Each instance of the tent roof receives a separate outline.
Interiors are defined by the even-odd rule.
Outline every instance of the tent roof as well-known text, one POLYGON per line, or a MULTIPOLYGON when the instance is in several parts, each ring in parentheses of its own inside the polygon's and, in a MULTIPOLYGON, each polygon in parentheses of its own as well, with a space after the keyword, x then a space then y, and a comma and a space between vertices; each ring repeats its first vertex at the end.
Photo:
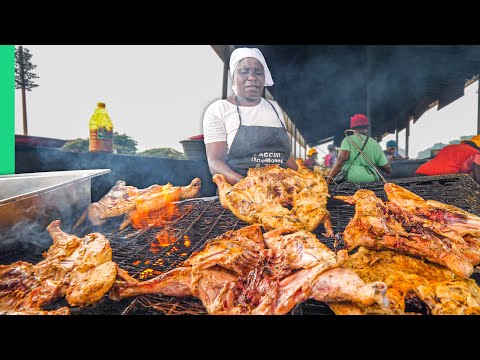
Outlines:
MULTIPOLYGON (((315 146, 334 137, 337 143, 344 137, 343 131, 349 127, 349 118, 357 113, 364 113, 370 117, 372 126, 372 136, 383 136, 396 130, 401 131, 407 126, 408 120, 416 120, 427 110, 438 102, 439 109, 463 96, 465 87, 477 77, 480 71, 480 46, 476 45, 233 45, 261 48, 272 74, 275 84, 268 89, 292 120, 304 137, 309 146, 315 146)), ((218 46, 214 46, 221 57, 228 60, 229 51, 219 51, 218 46)))

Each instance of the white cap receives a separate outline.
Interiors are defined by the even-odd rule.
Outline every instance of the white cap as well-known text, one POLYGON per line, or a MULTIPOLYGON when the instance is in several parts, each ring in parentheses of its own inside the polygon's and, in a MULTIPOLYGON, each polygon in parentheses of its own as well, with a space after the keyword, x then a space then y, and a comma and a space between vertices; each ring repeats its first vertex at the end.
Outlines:
POLYGON ((234 73, 235 69, 239 62, 245 58, 250 58, 248 57, 254 58, 258 60, 262 63, 264 69, 265 75, 265 82, 264 86, 272 86, 274 83, 269 69, 266 63, 264 56, 258 48, 236 48, 232 53, 230 57, 229 67, 232 78, 234 73))

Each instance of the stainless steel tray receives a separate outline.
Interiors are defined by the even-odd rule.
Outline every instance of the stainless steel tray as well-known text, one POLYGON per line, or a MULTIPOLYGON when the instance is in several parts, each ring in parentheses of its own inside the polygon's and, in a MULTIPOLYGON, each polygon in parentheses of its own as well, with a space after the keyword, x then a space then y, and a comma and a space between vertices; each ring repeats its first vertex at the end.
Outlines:
POLYGON ((2 239, 7 238, 11 239, 15 233, 19 233, 22 228, 36 226, 43 230, 51 221, 56 219, 70 221, 80 216, 81 214, 91 202, 91 178, 108 173, 111 169, 92 169, 88 170, 62 171, 29 173, 0 176, 0 247, 2 243, 2 239))

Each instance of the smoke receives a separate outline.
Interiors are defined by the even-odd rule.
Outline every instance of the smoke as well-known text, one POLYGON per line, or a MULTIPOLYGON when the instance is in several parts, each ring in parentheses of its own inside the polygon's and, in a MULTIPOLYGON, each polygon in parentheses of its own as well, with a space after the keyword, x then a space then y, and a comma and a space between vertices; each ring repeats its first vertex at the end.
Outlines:
POLYGON ((54 243, 44 224, 29 220, 22 220, 9 227, 4 227, 0 228, 0 265, 7 265, 19 261, 23 261, 35 264, 42 260, 42 253, 47 250, 54 243))
POLYGON ((423 113, 417 106, 423 99, 426 106, 439 98, 447 103, 462 94, 465 81, 477 74, 480 67, 480 46, 462 45, 434 45, 430 46, 410 45, 341 45, 281 46, 275 45, 262 48, 275 83, 269 90, 301 131, 310 145, 315 145, 320 141, 331 136, 339 136, 343 139, 343 130, 349 127, 349 119, 353 114, 362 113, 370 115, 374 136, 393 130, 397 124, 404 125, 409 116, 418 111, 418 117, 423 113))

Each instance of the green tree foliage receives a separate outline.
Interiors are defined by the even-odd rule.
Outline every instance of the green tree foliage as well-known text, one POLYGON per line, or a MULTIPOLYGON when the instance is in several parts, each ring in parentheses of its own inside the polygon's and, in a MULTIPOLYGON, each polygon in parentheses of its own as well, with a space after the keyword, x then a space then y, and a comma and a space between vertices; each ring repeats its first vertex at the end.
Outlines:
POLYGON ((119 154, 127 154, 132 155, 137 153, 137 145, 138 145, 137 141, 125 134, 119 134, 118 132, 114 132, 114 148, 117 152, 119 154))
POLYGON ((15 56, 16 60, 15 67, 15 89, 24 89, 30 91, 34 88, 40 86, 33 80, 40 78, 32 71, 38 66, 31 63, 32 55, 28 49, 20 46, 15 49, 15 56))
POLYGON ((89 141, 90 140, 86 139, 77 138, 77 139, 67 141, 63 146, 61 149, 66 151, 79 152, 88 152, 89 150, 89 141))
MULTIPOLYGON (((137 151, 137 141, 125 134, 119 134, 118 132, 114 132, 114 148, 118 154, 122 154, 135 155, 137 151)), ((67 151, 80 152, 89 152, 89 139, 76 138, 76 139, 67 141, 63 146, 62 149, 67 151)))
POLYGON ((176 159, 181 160, 185 160, 186 158, 184 154, 171 148, 156 148, 152 149, 149 149, 144 151, 137 154, 139 156, 158 157, 176 159))

